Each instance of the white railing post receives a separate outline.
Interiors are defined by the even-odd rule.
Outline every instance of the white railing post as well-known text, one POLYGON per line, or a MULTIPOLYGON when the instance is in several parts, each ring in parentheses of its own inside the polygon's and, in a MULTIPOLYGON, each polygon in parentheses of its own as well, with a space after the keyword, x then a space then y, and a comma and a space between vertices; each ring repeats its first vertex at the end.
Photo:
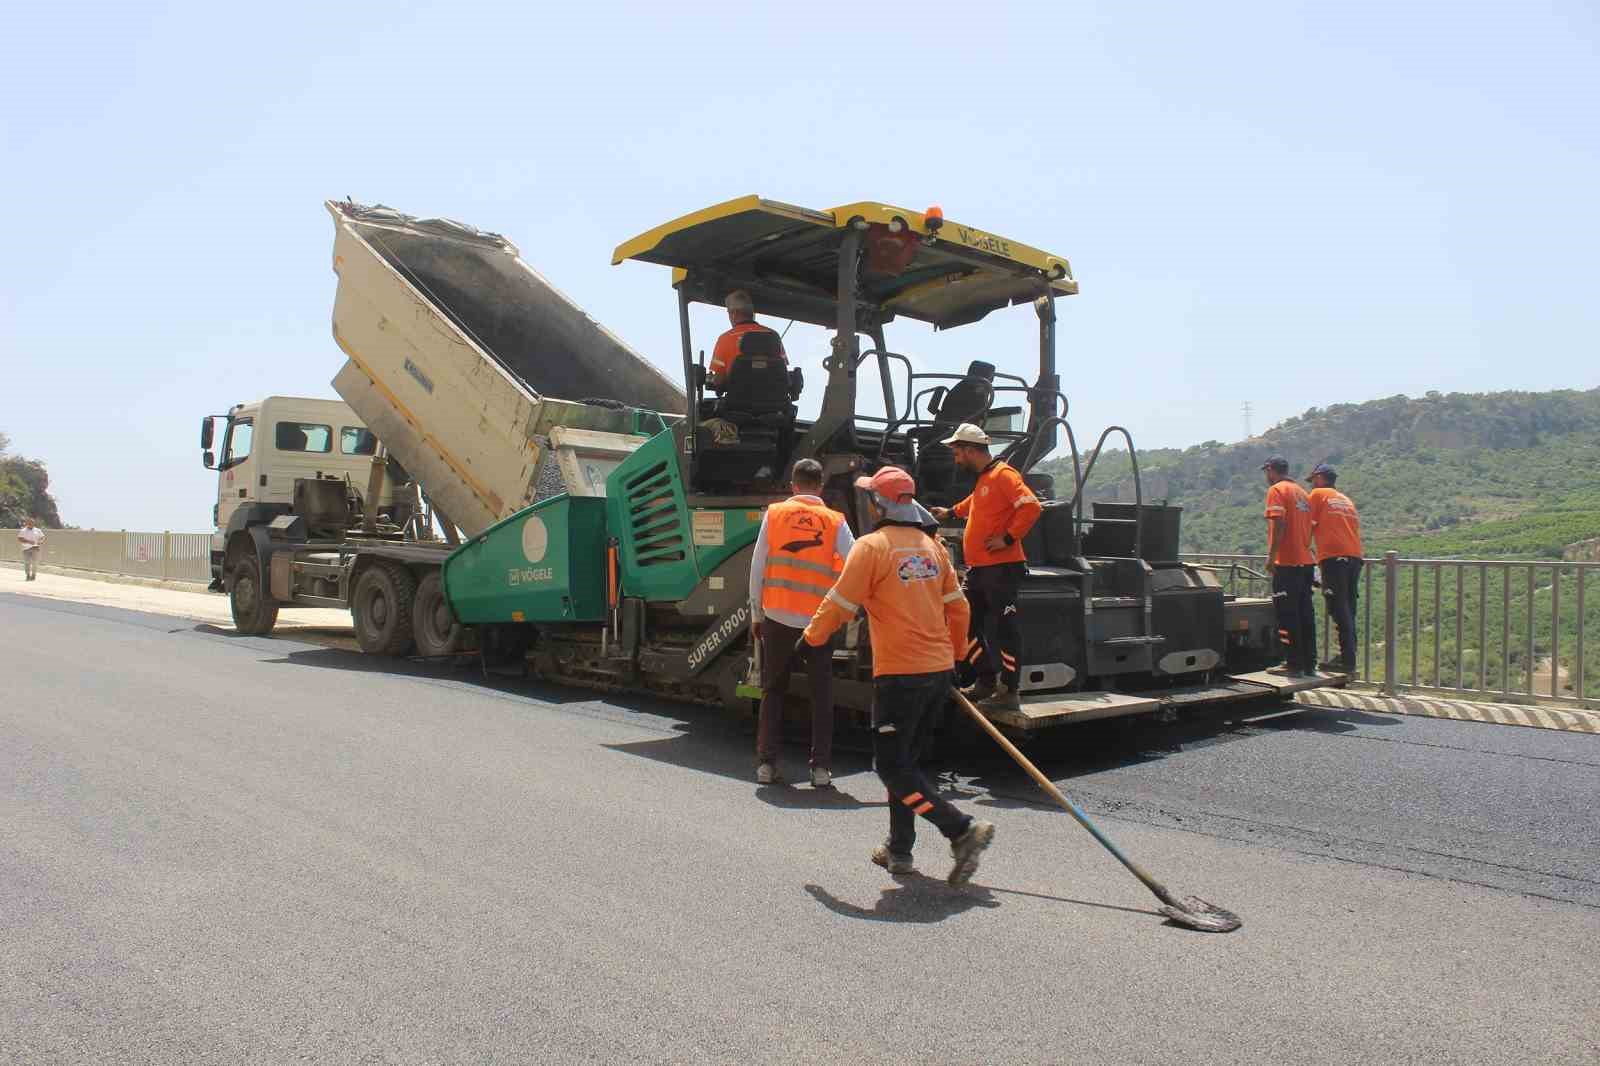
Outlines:
POLYGON ((1393 696, 1397 692, 1395 677, 1398 664, 1396 637, 1398 578, 1398 552, 1388 551, 1384 553, 1385 581, 1384 652, 1385 674, 1381 690, 1387 695, 1393 696))

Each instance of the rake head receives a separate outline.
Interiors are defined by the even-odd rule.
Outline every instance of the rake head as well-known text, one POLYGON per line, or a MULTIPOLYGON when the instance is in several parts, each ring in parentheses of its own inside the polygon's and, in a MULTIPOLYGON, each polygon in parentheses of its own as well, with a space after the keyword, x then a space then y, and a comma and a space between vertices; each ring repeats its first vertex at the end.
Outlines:
POLYGON ((1234 913, 1218 907, 1198 897, 1188 896, 1177 902, 1165 902, 1158 908, 1163 915, 1176 924, 1199 931, 1221 933, 1230 932, 1241 928, 1243 921, 1234 913))

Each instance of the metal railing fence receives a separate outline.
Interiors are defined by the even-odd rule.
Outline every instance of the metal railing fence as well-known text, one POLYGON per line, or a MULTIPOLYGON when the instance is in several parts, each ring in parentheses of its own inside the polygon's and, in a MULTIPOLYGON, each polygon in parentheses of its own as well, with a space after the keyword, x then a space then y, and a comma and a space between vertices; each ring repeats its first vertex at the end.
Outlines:
MULTIPOLYGON (((45 540, 38 562, 42 565, 179 581, 210 583, 210 533, 77 530, 45 530, 45 540)), ((22 546, 16 539, 17 529, 0 529, 0 561, 20 563, 22 546)))
MULTIPOLYGON (((1393 552, 1365 560, 1356 608, 1358 677, 1391 694, 1406 691, 1459 695, 1482 699, 1531 698, 1600 708, 1600 674, 1588 664, 1600 662, 1600 597, 1587 595, 1587 586, 1600 579, 1600 563, 1514 560, 1404 559, 1393 552)), ((1214 567, 1227 593, 1238 595, 1270 595, 1270 581, 1264 574, 1265 555, 1185 554, 1184 561, 1214 567)), ((1326 660, 1338 646, 1329 615, 1319 610, 1317 636, 1326 660)))

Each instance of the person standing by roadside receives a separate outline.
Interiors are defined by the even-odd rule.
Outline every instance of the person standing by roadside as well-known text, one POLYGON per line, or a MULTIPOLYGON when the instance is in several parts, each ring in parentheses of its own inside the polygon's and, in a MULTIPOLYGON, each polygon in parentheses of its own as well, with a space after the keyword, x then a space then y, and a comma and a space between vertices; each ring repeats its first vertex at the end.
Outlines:
POLYGON ((915 482, 904 470, 887 466, 870 477, 857 478, 856 486, 868 493, 867 507, 874 530, 858 540, 837 582, 818 607, 801 640, 813 647, 825 645, 831 634, 863 608, 868 615, 873 656, 874 692, 872 714, 874 762, 889 797, 890 832, 886 843, 873 849, 870 860, 893 874, 912 874, 916 816, 927 818, 950 842, 954 864, 947 878, 952 885, 969 881, 995 832, 994 824, 968 816, 942 797, 917 764, 923 732, 949 697, 953 668, 966 643, 969 607, 946 551, 926 530, 935 524, 931 514, 914 500, 915 482))
POLYGON ((797 640, 839 575, 855 541, 843 515, 828 508, 821 498, 824 471, 817 461, 803 458, 795 463, 791 475, 792 498, 767 508, 756 540, 749 580, 753 637, 760 647, 762 692, 757 729, 757 782, 765 785, 782 781, 778 765, 785 701, 797 654, 803 659, 810 686, 812 721, 810 772, 813 787, 830 787, 834 712, 830 646, 802 649, 797 640))
POLYGON ((1308 495, 1289 477, 1287 460, 1281 456, 1272 456, 1262 466, 1268 487, 1265 504, 1267 527, 1267 573, 1271 575, 1274 601, 1277 610, 1279 639, 1284 649, 1286 662, 1279 671, 1291 676, 1316 674, 1315 618, 1312 593, 1315 559, 1311 549, 1311 515, 1308 495))
POLYGON ((1339 659, 1321 664, 1323 669, 1353 674, 1357 665, 1355 625, 1359 578, 1364 564, 1359 515, 1353 502, 1335 487, 1338 471, 1326 464, 1318 464, 1306 479, 1313 487, 1309 495, 1310 518, 1327 611, 1338 633, 1340 654, 1339 659))
POLYGON ((17 539, 21 546, 21 554, 26 581, 37 580, 37 563, 45 537, 43 531, 37 527, 32 516, 23 519, 23 527, 17 532, 17 539))
POLYGON ((973 636, 977 658, 977 681, 965 694, 984 709, 1015 710, 1019 708, 1021 633, 1017 615, 1017 596, 1027 566, 1022 541, 1042 512, 1042 505, 1027 486, 1021 473, 989 452, 991 438, 976 424, 962 423, 952 436, 940 442, 952 449, 957 466, 978 475, 972 494, 950 508, 936 507, 931 513, 941 521, 952 514, 968 519, 963 538, 963 559, 968 568, 964 585, 971 610, 973 636))

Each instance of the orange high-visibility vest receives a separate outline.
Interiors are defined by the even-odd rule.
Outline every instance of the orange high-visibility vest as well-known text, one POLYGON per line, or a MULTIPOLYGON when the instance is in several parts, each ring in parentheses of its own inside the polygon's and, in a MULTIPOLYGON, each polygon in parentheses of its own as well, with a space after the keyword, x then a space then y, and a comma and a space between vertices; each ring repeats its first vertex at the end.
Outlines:
POLYGON ((769 507, 766 514, 767 558, 762 584, 761 601, 763 612, 780 611, 808 617, 813 614, 842 571, 842 561, 836 553, 838 530, 844 516, 822 505, 793 498, 769 507))

